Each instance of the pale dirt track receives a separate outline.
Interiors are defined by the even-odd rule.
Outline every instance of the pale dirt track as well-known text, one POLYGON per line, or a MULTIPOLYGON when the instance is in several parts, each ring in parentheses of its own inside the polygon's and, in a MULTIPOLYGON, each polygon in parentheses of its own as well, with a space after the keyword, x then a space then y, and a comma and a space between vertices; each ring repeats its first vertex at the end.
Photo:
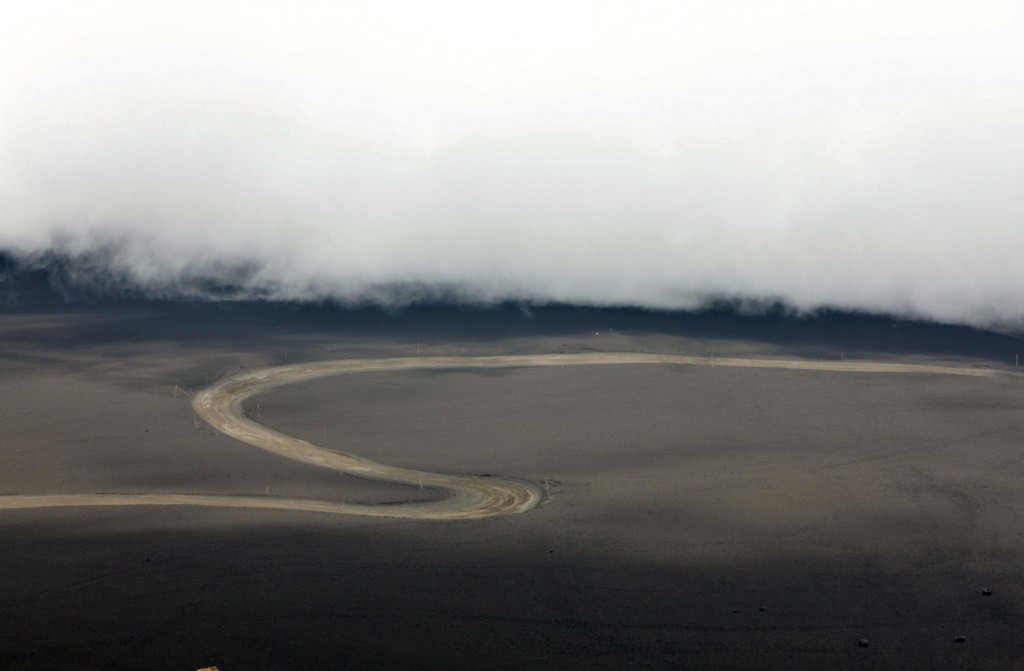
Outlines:
POLYGON ((523 512, 536 508, 544 496, 541 488, 535 483, 500 478, 446 475, 391 466, 342 452, 337 452, 280 433, 247 418, 242 407, 245 400, 279 386, 340 374, 402 370, 455 369, 624 364, 641 365, 691 365, 880 373, 908 373, 952 375, 980 377, 1000 374, 992 369, 876 362, 834 362, 701 357, 660 354, 598 353, 567 355, 529 355, 486 357, 440 357, 340 360, 289 365, 240 373, 199 392, 192 402, 197 413, 219 431, 257 447, 291 459, 369 479, 431 489, 443 496, 435 501, 386 504, 362 504, 337 501, 274 498, 269 496, 238 496, 143 494, 27 495, 0 496, 0 510, 68 506, 93 506, 180 505, 254 508, 434 520, 469 519, 523 512))

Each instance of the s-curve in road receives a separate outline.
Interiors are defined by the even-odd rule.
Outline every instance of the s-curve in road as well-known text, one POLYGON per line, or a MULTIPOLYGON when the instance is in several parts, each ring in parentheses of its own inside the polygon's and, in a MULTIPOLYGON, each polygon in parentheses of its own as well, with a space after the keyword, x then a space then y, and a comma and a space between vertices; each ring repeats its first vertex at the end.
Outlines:
POLYGON ((502 478, 448 475, 390 466, 352 454, 331 450, 278 432, 247 417, 242 408, 244 401, 276 387, 335 375, 402 370, 496 368, 580 365, 692 365, 905 374, 918 373, 969 376, 989 376, 1001 373, 992 369, 876 362, 834 362, 702 357, 662 354, 612 353, 592 353, 567 355, 527 355, 479 357, 430 357, 340 360, 295 364, 235 374, 199 392, 192 401, 195 411, 214 428, 227 435, 280 456, 364 478, 429 489, 441 494, 439 500, 394 504, 364 504, 335 501, 279 498, 268 496, 227 496, 172 494, 14 495, 0 496, 0 509, 76 506, 188 505, 257 508, 430 520, 470 519, 525 512, 535 508, 543 499, 542 489, 535 483, 502 478))

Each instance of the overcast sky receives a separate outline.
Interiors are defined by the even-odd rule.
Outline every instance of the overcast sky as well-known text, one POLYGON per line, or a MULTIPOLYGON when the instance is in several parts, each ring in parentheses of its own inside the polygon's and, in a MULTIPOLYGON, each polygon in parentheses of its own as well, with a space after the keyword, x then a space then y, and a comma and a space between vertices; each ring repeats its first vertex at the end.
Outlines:
POLYGON ((396 284, 434 296, 687 308, 713 295, 785 301, 802 310, 824 305, 973 322, 1024 317, 1024 9, 1021 2, 866 0, 565 1, 141 2, 36 0, 0 8, 0 247, 24 252, 109 250, 111 269, 158 294, 191 291, 193 279, 234 280, 257 294, 289 299, 392 300, 396 284))

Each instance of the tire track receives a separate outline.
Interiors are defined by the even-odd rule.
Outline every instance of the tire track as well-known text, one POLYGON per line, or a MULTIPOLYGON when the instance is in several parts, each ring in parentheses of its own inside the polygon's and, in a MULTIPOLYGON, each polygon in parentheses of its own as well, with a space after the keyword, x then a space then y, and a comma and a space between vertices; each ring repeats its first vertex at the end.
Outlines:
POLYGON ((403 370, 460 369, 587 365, 690 365, 877 373, 935 374, 980 377, 1001 374, 993 369, 879 362, 833 362, 703 357, 661 354, 591 353, 476 357, 430 357, 338 360, 287 365, 235 374, 199 392, 192 401, 195 412, 218 431, 282 457, 368 479, 430 489, 442 494, 441 500, 393 504, 367 504, 260 496, 234 496, 161 494, 0 495, 0 509, 19 509, 76 506, 180 505, 269 509, 429 520, 475 519, 530 511, 541 503, 544 491, 535 483, 503 478, 452 475, 390 466, 345 452, 334 451, 276 431, 246 417, 242 407, 246 400, 280 386, 336 375, 403 370))

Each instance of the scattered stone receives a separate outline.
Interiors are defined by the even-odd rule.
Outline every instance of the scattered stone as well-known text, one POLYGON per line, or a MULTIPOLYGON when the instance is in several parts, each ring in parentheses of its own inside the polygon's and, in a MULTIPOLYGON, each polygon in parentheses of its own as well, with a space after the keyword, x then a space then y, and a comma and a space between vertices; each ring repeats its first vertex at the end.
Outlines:
POLYGON ((765 612, 767 611, 767 607, 766 606, 762 606, 758 608, 759 612, 765 612))
POLYGON ((859 638, 857 645, 860 647, 864 648, 869 647, 869 642, 866 638, 861 638, 860 640, 859 638))
POLYGON ((955 636, 953 639, 954 642, 959 643, 965 643, 966 639, 965 636, 955 636))
POLYGON ((731 610, 733 611, 731 612, 735 613, 739 613, 741 611, 737 608, 735 608, 731 610))
POLYGON ((991 588, 986 587, 981 592, 983 596, 991 596, 993 592, 991 588))

